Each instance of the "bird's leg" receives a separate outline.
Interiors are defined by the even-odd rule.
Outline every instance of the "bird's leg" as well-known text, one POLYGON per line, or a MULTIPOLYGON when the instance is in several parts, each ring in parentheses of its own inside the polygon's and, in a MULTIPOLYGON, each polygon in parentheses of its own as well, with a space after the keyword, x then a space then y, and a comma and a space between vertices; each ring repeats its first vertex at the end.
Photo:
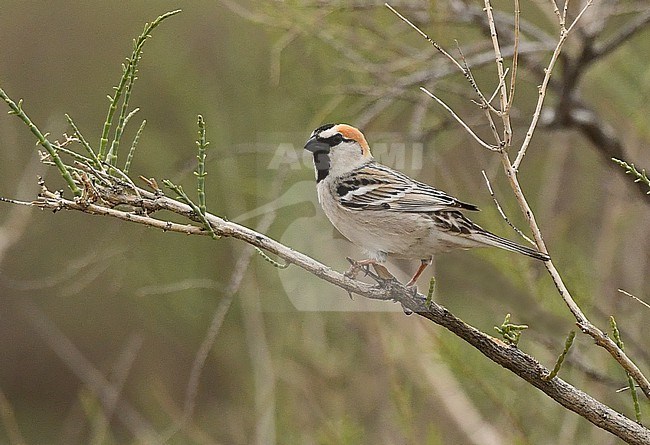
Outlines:
POLYGON ((415 286, 417 280, 423 272, 432 262, 432 258, 430 257, 427 259, 423 259, 421 260, 421 264, 411 279, 407 284, 406 287, 410 287, 415 286))

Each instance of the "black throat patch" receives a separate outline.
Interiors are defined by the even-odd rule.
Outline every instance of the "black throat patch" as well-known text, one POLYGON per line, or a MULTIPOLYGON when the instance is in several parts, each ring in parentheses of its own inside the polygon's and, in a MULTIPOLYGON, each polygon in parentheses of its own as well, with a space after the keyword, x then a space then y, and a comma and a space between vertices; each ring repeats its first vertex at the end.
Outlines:
POLYGON ((320 150, 313 153, 314 166, 315 166, 317 173, 317 183, 323 180, 328 176, 330 169, 330 154, 329 150, 325 151, 324 150, 320 150))

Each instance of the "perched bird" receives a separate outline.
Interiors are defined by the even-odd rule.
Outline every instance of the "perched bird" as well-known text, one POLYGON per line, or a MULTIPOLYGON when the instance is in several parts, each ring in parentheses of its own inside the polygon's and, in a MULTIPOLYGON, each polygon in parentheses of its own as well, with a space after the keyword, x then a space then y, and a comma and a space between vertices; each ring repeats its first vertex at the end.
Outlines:
POLYGON ((318 199, 327 217, 340 233, 353 243, 367 251, 369 259, 358 261, 357 265, 382 264, 388 256, 407 259, 421 259, 421 265, 406 286, 413 286, 421 274, 431 262, 433 254, 458 249, 492 246, 519 253, 547 262, 551 258, 546 254, 500 237, 485 230, 463 215, 462 210, 477 211, 476 206, 459 200, 433 187, 415 180, 374 160, 365 137, 358 129, 346 124, 326 124, 313 131, 304 148, 312 153, 316 175, 318 199))

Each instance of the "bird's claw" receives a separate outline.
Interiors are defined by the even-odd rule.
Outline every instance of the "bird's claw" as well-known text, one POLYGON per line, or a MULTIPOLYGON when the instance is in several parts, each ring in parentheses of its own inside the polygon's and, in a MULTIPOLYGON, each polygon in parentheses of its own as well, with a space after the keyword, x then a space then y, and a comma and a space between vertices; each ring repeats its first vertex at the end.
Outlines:
POLYGON ((345 257, 351 265, 347 272, 345 272, 344 276, 354 280, 360 271, 364 271, 364 276, 368 276, 381 285, 384 285, 389 282, 398 280, 391 274, 386 267, 372 259, 360 260, 358 261, 348 257, 345 257), (374 270, 374 274, 370 269, 371 264, 374 270))
POLYGON ((412 298, 417 299, 419 294, 418 292, 418 288, 416 284, 406 285, 406 290, 411 294, 412 298))
POLYGON ((358 274, 362 268, 363 266, 357 261, 349 257, 345 257, 351 265, 349 269, 344 273, 345 278, 355 279, 358 274))
POLYGON ((373 260, 362 260, 358 261, 353 259, 349 257, 345 257, 352 266, 343 274, 348 278, 352 279, 356 279, 356 277, 360 271, 364 271, 364 276, 369 276, 374 279, 378 281, 379 277, 370 271, 370 265, 372 264, 374 268, 376 264, 373 260))

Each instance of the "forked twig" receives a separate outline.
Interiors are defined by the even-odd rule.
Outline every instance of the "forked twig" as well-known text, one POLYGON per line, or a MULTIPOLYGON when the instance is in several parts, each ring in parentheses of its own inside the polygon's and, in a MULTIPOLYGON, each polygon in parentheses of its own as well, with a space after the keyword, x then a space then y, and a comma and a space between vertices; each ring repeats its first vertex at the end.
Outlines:
POLYGON ((387 3, 384 3, 386 7, 417 32, 424 38, 437 50, 455 65, 458 69, 468 81, 478 96, 480 105, 500 115, 502 113, 492 106, 478 86, 474 77, 457 42, 458 49, 463 63, 458 61, 449 53, 417 26, 387 3))
POLYGON ((500 147, 489 144, 484 141, 477 135, 474 132, 449 106, 436 96, 424 87, 420 87, 420 90, 435 100, 453 116, 456 120, 480 145, 489 150, 494 151, 499 151, 500 147))
MULTIPOLYGON (((542 252, 548 253, 547 249, 537 222, 518 181, 517 170, 522 160, 538 122, 552 70, 570 31, 574 28, 593 0, 588 0, 568 29, 561 28, 560 37, 548 66, 545 71, 544 80, 539 90, 540 94, 531 124, 514 163, 512 163, 505 149, 500 151, 501 161, 516 198, 533 234, 537 248, 542 252)), ((545 265, 561 297, 577 321, 578 325, 583 332, 591 336, 597 344, 607 350, 610 354, 640 386, 646 397, 650 398, 650 383, 638 367, 612 339, 590 322, 574 300, 552 261, 546 261, 545 265)), ((496 32, 491 23, 491 29, 497 62, 500 67, 498 43, 496 32)), ((491 9, 487 8, 486 13, 491 17, 491 9)), ((489 6, 489 0, 486 0, 486 6, 489 6)))
POLYGON ((479 88, 468 64, 464 54, 457 40, 456 42, 457 49, 461 58, 463 70, 463 72, 478 95, 480 99, 479 104, 480 106, 489 110, 498 115, 502 112, 498 110, 491 105, 491 103, 494 98, 494 95, 489 99, 487 99, 479 88))
POLYGON ((517 171, 529 146, 541 115, 541 111, 543 106, 549 82, 550 82, 551 74, 559 57, 562 48, 570 32, 575 26, 587 9, 593 2, 593 0, 588 0, 567 30, 562 26, 560 32, 560 37, 548 65, 545 69, 545 74, 541 85, 538 89, 538 99, 532 119, 524 140, 512 165, 515 171, 517 171))
POLYGON ((510 82, 510 86, 508 102, 504 113, 509 114, 514 100, 517 72, 519 52, 520 30, 520 7, 519 0, 514 0, 514 39, 513 44, 512 67, 510 82))

